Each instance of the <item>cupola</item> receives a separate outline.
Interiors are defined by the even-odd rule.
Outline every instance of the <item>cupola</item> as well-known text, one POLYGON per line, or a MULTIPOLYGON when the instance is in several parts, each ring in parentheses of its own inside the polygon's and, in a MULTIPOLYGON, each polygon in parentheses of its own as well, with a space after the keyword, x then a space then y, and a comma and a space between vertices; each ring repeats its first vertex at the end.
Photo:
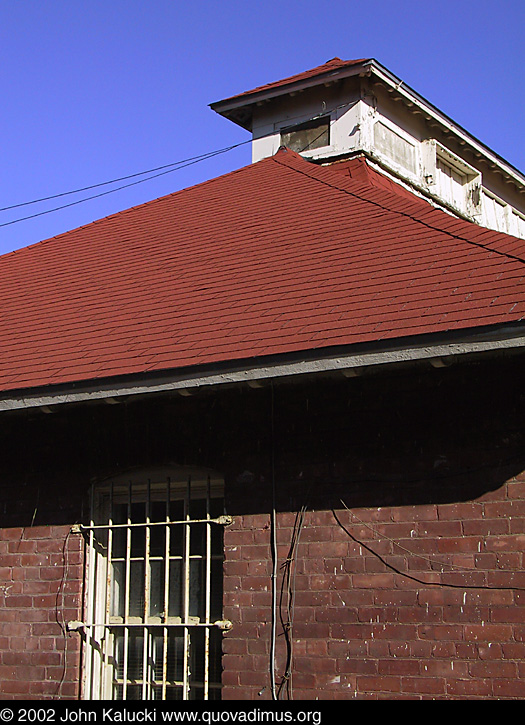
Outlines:
POLYGON ((282 145, 290 148, 316 163, 330 164, 362 154, 382 172, 455 215, 506 233, 525 238, 525 176, 426 100, 374 59, 344 60, 333 58, 320 66, 211 104, 213 110, 252 133, 252 162, 275 154, 282 145))

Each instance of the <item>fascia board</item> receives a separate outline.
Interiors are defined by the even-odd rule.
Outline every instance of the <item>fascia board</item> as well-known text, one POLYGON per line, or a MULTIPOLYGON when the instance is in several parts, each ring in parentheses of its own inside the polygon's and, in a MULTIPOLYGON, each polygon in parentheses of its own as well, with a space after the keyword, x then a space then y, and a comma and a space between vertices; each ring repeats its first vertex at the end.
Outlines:
POLYGON ((261 103, 274 98, 309 89, 327 82, 332 82, 344 78, 362 74, 368 63, 368 61, 364 63, 346 68, 338 68, 310 78, 297 81, 270 89, 263 89, 246 95, 242 94, 241 95, 208 104, 210 108, 221 115, 225 115, 229 112, 245 107, 261 103))
POLYGON ((173 392, 188 393, 195 389, 213 386, 263 383, 271 381, 334 373, 338 372, 349 377, 358 374, 361 369, 381 365, 404 364, 425 361, 439 363, 444 358, 458 358, 477 354, 511 352, 525 349, 525 333, 520 325, 520 330, 510 329, 474 335, 448 342, 433 343, 429 341, 416 343, 410 345, 359 352, 351 352, 314 358, 310 357, 300 360, 253 364, 245 366, 207 372, 190 372, 160 379, 145 379, 117 383, 109 381, 96 387, 75 385, 68 389, 55 392, 41 391, 29 391, 25 394, 18 392, 12 396, 0 399, 0 411, 48 407, 53 405, 105 400, 110 402, 122 396, 133 396, 173 392))

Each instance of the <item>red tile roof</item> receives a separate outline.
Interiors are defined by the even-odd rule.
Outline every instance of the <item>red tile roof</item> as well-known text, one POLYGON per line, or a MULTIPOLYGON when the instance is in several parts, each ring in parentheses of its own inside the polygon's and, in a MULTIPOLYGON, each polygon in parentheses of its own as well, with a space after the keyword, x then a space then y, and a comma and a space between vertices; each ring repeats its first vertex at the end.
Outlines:
POLYGON ((520 321, 525 315, 525 242, 457 219, 433 207, 371 169, 363 159, 323 168, 283 149, 277 155, 218 178, 131 209, 0 258, 0 391, 5 391, 157 371, 303 351, 520 321))
POLYGON ((343 60, 336 57, 319 66, 284 79, 266 84, 226 99, 217 103, 223 103, 244 98, 249 100, 249 96, 263 92, 276 90, 290 85, 333 73, 353 66, 361 64, 369 59, 343 60))

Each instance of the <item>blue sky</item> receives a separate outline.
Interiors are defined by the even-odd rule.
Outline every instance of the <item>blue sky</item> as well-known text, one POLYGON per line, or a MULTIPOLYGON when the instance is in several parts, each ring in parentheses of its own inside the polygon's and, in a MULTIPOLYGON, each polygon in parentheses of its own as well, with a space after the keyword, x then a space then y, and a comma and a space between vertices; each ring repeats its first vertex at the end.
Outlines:
MULTIPOLYGON (((153 0, 25 0, 0 3, 1 135, 0 208, 110 180, 248 140, 248 133, 209 110, 209 103, 323 63, 336 55, 344 59, 373 57, 521 171, 525 171, 524 121, 525 103, 525 42, 525 2, 521 0, 443 0, 439 3, 383 0, 318 2, 290 0, 260 2, 153 0)), ((0 253, 10 251, 250 163, 249 144, 231 152, 116 193, 31 220, 10 224, 13 220, 82 198, 88 193, 0 212, 0 253)))

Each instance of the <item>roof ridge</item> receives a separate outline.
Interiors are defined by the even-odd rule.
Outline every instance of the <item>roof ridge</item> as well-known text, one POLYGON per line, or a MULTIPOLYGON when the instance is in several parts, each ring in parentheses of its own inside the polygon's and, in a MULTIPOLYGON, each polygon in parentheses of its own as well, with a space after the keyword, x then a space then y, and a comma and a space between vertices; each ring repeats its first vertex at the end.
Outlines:
POLYGON ((73 233, 85 230, 94 225, 102 223, 141 209, 150 205, 162 202, 170 198, 215 182, 242 172, 258 164, 264 163, 268 163, 272 157, 267 157, 254 163, 250 163, 217 176, 168 193, 112 213, 106 216, 97 218, 78 227, 66 230, 50 237, 45 238, 25 246, 0 255, 0 264, 5 259, 14 255, 19 255, 27 250, 31 250, 42 245, 53 242, 73 233))
MULTIPOLYGON (((488 232, 492 235, 499 236, 506 241, 510 240, 523 246, 523 256, 503 251, 493 246, 481 243, 458 234, 444 228, 440 225, 434 225, 411 213, 387 206, 371 199, 366 198, 338 183, 339 179, 334 178, 331 183, 315 175, 308 173, 308 170, 319 169, 325 171, 331 170, 329 166, 320 167, 310 163, 301 170, 286 163, 282 164, 284 160, 281 156, 278 160, 277 154, 272 157, 275 162, 285 165, 298 173, 302 173, 317 181, 390 212, 404 216, 423 225, 427 228, 450 236, 456 239, 516 261, 525 265, 525 241, 502 232, 487 229, 480 227, 474 223, 450 216, 451 221, 466 225, 472 225, 472 230, 488 232)), ((411 193, 412 198, 411 204, 425 205, 424 213, 446 214, 447 213, 433 206, 427 201, 411 193)), ((406 200, 406 196, 393 192, 382 187, 384 193, 406 200)), ((370 172, 375 173, 364 158, 364 160, 368 168, 368 175, 370 179, 370 172)), ((295 158, 304 161, 300 154, 291 151, 295 158)), ((346 178, 340 174, 341 179, 346 178)))

